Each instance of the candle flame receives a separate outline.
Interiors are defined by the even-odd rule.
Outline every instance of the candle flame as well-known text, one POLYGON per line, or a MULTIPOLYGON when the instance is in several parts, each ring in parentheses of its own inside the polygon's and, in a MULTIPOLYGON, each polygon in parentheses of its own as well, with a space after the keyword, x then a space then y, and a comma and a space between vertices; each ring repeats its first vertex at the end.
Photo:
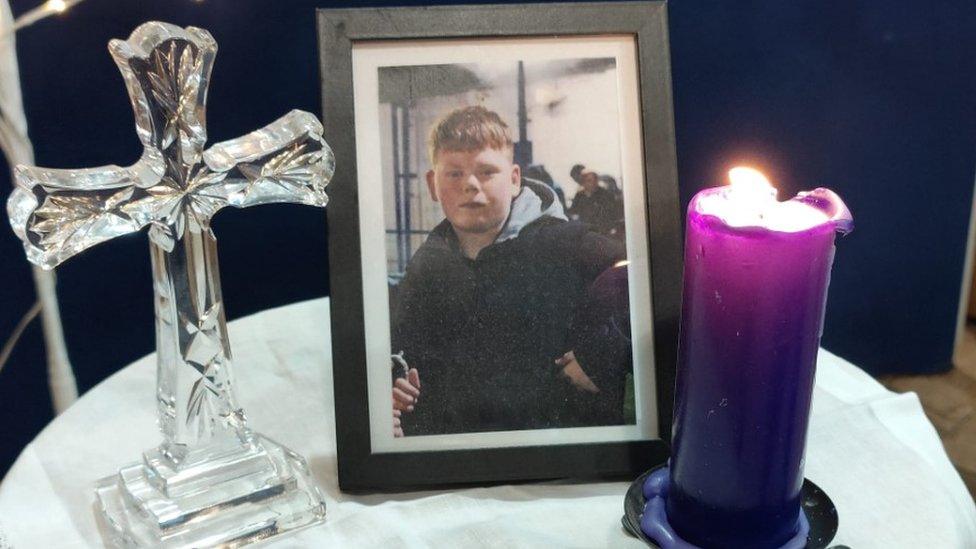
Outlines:
POLYGON ((739 166, 731 169, 728 173, 730 183, 730 197, 743 204, 757 205, 776 200, 777 192, 768 179, 762 172, 750 167, 739 166))
POLYGON ((777 202, 777 190, 769 181, 763 173, 753 168, 740 166, 732 169, 728 172, 731 184, 719 193, 708 195, 699 203, 699 211, 718 216, 727 224, 734 227, 761 227, 772 230, 787 232, 802 231, 828 221, 824 212, 798 199, 777 202))
POLYGON ((737 191, 741 189, 747 192, 768 192, 768 190, 774 188, 766 176, 758 170, 750 167, 739 166, 731 169, 728 173, 732 188, 737 191))

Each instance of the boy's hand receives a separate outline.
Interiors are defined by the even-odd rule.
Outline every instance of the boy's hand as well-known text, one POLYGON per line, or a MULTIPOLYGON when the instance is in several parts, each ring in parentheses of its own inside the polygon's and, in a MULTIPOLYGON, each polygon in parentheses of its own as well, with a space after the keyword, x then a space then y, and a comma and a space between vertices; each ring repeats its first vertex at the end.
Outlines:
POLYGON ((403 437, 404 435, 402 428, 400 417, 401 417, 401 411, 397 409, 393 409, 393 429, 394 437, 397 438, 403 437))
POLYGON ((416 368, 410 368, 407 372, 406 378, 397 378, 394 382, 392 391, 393 409, 393 427, 394 437, 404 437, 401 421, 402 412, 412 412, 417 401, 420 395, 420 385, 419 374, 416 368))
POLYGON ((410 368, 405 378, 397 378, 394 382, 392 393, 394 408, 406 412, 413 412, 415 404, 419 398, 420 394, 420 382, 418 372, 416 368, 410 368))
POLYGON ((596 394, 600 392, 599 388, 595 385, 589 377, 583 370, 581 366, 577 360, 573 351, 569 351, 554 362, 558 365, 563 366, 562 375, 568 379, 578 390, 596 394))

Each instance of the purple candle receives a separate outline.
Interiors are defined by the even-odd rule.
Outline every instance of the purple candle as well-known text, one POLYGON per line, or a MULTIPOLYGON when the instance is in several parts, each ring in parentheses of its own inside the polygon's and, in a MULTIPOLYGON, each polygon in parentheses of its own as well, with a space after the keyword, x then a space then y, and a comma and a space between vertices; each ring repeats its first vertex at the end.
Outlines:
POLYGON ((667 520, 681 539, 702 548, 721 547, 778 548, 797 537, 802 526, 800 503, 805 444, 816 364, 836 232, 846 233, 853 227, 850 213, 837 195, 826 189, 818 189, 778 203, 775 190, 760 172, 747 168, 730 170, 731 186, 708 189, 696 194, 688 209, 686 237, 683 306, 677 376, 672 456, 666 502, 667 520))

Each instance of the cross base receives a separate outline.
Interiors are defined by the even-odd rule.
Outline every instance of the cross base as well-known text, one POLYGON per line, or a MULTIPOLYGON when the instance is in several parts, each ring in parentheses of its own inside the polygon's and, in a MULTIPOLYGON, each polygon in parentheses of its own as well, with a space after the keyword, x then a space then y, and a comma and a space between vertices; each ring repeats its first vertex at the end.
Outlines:
POLYGON ((150 547, 167 549, 212 546, 233 548, 322 522, 325 518, 325 500, 314 483, 303 457, 262 436, 248 433, 248 441, 210 448, 203 456, 197 451, 190 457, 193 461, 175 469, 166 465, 167 461, 159 450, 147 451, 142 462, 123 468, 115 475, 103 479, 96 484, 96 510, 106 543, 119 547, 150 547))

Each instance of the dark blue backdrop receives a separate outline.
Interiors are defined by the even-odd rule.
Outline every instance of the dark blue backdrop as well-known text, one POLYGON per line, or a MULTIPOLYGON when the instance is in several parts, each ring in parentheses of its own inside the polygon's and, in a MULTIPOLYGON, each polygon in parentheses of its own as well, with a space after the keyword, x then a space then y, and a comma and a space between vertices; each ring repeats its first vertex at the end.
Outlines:
MULTIPOLYGON (((949 2, 827 0, 726 2, 675 0, 670 7, 678 159, 683 206, 698 188, 724 183, 724 173, 733 163, 748 162, 764 168, 786 194, 820 185, 832 187, 847 201, 856 218, 857 231, 839 242, 823 345, 872 372, 931 372, 949 367, 976 163, 976 5, 972 0, 949 2)), ((125 88, 105 45, 110 38, 125 37, 140 23, 152 18, 210 29, 221 46, 211 83, 208 116, 211 142, 235 137, 277 118, 293 107, 320 113, 314 8, 336 4, 323 1, 224 0, 148 2, 88 0, 64 16, 44 21, 17 34, 26 107, 38 164, 55 168, 132 163, 140 154, 125 88)), ((154 348, 148 246, 144 235, 133 235, 92 249, 59 268, 61 304, 71 356, 82 391, 154 348)), ((328 293, 325 218, 321 211, 294 205, 225 212, 215 219, 229 317, 328 293)), ((51 416, 39 325, 33 324, 0 375, 0 475, 51 416)), ((3 214, 0 229, 0 335, 5 337, 34 300, 29 268, 3 214)), ((39 4, 41 0, 12 0, 15 14, 39 4)), ((0 166, 0 189, 10 189, 6 166, 0 166)))

